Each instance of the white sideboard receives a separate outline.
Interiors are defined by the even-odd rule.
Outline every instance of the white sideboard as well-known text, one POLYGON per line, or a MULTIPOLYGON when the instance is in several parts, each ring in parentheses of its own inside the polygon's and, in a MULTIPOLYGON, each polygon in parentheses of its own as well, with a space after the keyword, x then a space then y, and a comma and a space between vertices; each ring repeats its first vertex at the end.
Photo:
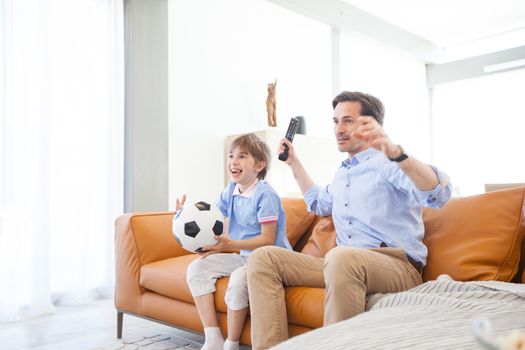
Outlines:
MULTIPOLYGON (((297 153, 303 165, 314 182, 320 185, 325 185, 331 182, 334 172, 341 164, 347 155, 338 151, 334 136, 331 138, 325 138, 296 134, 293 143, 297 153)), ((273 130, 254 131, 254 133, 268 144, 272 153, 272 158, 269 171, 265 179, 273 186, 281 197, 303 197, 296 182, 288 165, 278 159, 277 150, 280 141, 284 135, 283 131, 273 130)), ((227 137, 225 147, 225 155, 228 155, 230 143, 240 135, 232 135, 227 137)), ((227 169, 225 167, 225 186, 229 181, 229 177, 227 169)))

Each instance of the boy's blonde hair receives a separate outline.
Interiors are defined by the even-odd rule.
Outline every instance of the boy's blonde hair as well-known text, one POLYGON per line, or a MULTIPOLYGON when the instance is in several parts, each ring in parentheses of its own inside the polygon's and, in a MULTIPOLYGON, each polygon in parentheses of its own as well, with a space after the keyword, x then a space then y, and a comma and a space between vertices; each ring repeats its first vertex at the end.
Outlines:
POLYGON ((269 148, 266 143, 254 134, 250 133, 248 134, 242 135, 233 140, 228 151, 232 152, 235 147, 239 147, 242 151, 246 152, 252 156, 257 162, 264 161, 267 165, 258 173, 257 177, 261 180, 264 179, 269 169, 270 162, 271 158, 271 154, 269 148))

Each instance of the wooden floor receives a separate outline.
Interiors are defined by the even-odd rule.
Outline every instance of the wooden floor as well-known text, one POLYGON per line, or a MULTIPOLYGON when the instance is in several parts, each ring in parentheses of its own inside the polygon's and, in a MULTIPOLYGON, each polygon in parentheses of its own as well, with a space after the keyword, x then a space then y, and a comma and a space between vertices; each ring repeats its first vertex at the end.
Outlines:
MULTIPOLYGON (((0 324, 0 350, 20 350, 24 349, 33 350, 88 350, 106 347, 117 342, 116 333, 116 312, 113 305, 113 300, 107 299, 96 301, 90 305, 75 307, 57 307, 55 314, 26 319, 18 322, 0 324)), ((192 348, 199 348, 204 340, 202 336, 125 314, 124 318, 123 339, 135 338, 155 334, 168 334, 174 337, 179 337, 184 341, 192 344, 192 348)))

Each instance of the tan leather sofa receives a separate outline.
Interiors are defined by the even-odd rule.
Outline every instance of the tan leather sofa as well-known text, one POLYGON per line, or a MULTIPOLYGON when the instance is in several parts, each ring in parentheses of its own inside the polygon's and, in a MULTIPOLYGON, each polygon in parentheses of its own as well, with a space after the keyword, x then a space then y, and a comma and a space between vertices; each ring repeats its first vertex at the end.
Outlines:
MULTIPOLYGON (((525 246, 524 242, 525 187, 493 192, 470 197, 454 198, 441 210, 424 210, 424 218, 426 230, 425 241, 429 249, 428 264, 423 273, 424 280, 434 279, 441 274, 447 274, 456 280, 490 280, 509 281, 525 283, 525 246)), ((118 338, 122 336, 123 314, 130 314, 184 329, 200 332, 203 330, 191 295, 185 282, 187 265, 197 257, 179 247, 171 232, 172 213, 138 213, 122 215, 116 221, 116 285, 115 302, 118 318, 118 338)), ((295 250, 322 257, 335 244, 334 228, 330 217, 319 217, 307 212, 303 200, 284 198, 283 203, 287 217, 287 234, 295 250)), ((324 289, 320 288, 293 287, 286 289, 287 309, 290 337, 322 326, 323 315, 324 289)), ((218 281, 215 301, 222 331, 226 335, 226 308, 224 297, 228 279, 224 278, 218 281)), ((249 318, 241 337, 241 343, 250 344, 250 323, 249 318)))

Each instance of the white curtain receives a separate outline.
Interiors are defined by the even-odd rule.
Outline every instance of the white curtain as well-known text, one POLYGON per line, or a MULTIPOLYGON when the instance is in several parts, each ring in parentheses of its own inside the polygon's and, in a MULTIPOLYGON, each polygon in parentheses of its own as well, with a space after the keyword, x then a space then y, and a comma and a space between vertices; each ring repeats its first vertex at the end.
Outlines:
POLYGON ((0 301, 0 321, 10 321, 54 311, 54 305, 82 304, 99 297, 110 296, 113 290, 113 223, 116 216, 123 211, 123 134, 124 112, 123 0, 0 0, 0 301))

